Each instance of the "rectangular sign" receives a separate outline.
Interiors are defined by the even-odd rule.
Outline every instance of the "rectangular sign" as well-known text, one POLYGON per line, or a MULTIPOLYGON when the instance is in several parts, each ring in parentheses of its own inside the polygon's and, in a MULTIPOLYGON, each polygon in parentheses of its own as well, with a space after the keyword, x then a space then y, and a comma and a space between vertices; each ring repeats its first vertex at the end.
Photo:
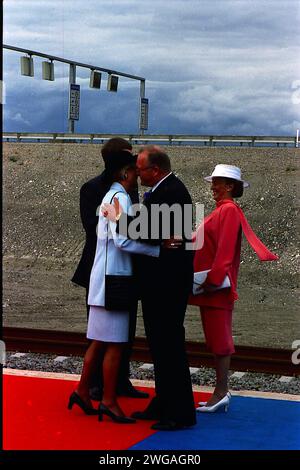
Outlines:
POLYGON ((150 101, 146 98, 141 98, 140 115, 140 130, 144 130, 148 129, 148 101, 150 101))
POLYGON ((72 84, 70 84, 69 97, 69 113, 68 118, 72 120, 79 120, 79 115, 80 95, 80 85, 72 84))

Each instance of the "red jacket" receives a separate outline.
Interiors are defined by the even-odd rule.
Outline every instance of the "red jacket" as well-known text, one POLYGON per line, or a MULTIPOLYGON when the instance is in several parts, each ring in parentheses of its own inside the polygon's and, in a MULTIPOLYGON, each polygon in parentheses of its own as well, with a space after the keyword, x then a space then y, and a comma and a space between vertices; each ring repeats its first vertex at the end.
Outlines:
POLYGON ((234 302, 238 297, 236 290, 238 273, 240 263, 241 241, 241 221, 239 209, 232 200, 223 200, 218 202, 215 210, 204 219, 204 240, 203 247, 196 251, 194 261, 194 272, 211 269, 207 277, 205 284, 221 285, 226 275, 230 277, 231 287, 200 295, 195 296, 191 295, 188 303, 193 305, 204 306, 209 306, 221 308, 232 308, 234 302))

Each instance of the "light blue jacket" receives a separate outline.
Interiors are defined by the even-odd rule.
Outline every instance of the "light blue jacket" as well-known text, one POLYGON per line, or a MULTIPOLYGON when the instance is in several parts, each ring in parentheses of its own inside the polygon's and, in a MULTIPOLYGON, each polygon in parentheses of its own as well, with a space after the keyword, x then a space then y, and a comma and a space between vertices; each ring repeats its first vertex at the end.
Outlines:
MULTIPOLYGON (((89 305, 104 306, 105 292, 105 274, 130 275, 132 274, 132 267, 131 254, 141 254, 155 257, 159 257, 160 247, 148 245, 144 243, 134 241, 116 233, 116 223, 110 221, 102 215, 101 210, 99 212, 99 219, 97 227, 97 243, 95 256, 90 278, 88 302, 89 305), (107 264, 105 273, 106 249, 107 242, 107 264)), ((121 184, 114 182, 109 190, 103 199, 102 203, 110 203, 115 193, 118 192, 115 197, 119 200, 124 213, 125 212, 132 216, 132 203, 129 195, 121 184)))

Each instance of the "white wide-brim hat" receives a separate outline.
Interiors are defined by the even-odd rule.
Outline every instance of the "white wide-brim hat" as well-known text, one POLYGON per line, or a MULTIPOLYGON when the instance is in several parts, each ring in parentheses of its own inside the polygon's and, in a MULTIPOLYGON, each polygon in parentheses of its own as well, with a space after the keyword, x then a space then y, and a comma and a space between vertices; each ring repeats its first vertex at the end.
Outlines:
POLYGON ((203 179, 208 182, 211 182, 213 177, 223 177, 232 179, 237 181, 243 183, 243 187, 246 188, 250 186, 248 182, 243 180, 241 176, 241 172, 240 168, 232 165, 223 164, 219 164, 215 166, 215 168, 210 176, 207 176, 203 179))

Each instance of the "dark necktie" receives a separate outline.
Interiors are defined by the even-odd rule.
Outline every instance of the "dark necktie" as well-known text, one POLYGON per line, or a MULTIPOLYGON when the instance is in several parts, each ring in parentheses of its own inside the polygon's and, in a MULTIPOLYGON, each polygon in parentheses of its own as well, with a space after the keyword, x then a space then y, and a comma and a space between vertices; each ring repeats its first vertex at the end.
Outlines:
POLYGON ((144 193, 143 198, 143 202, 144 204, 151 195, 152 191, 152 190, 151 188, 151 190, 144 193))

